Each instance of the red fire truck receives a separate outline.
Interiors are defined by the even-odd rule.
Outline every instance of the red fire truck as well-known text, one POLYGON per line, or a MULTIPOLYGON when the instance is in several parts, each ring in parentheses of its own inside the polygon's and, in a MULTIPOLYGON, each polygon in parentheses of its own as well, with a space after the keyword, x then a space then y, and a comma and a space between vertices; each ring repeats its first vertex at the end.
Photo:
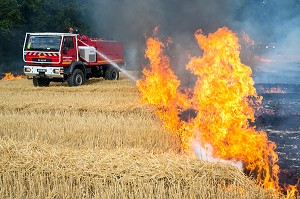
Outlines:
POLYGON ((25 76, 33 78, 33 86, 49 86, 50 82, 59 82, 67 81, 69 86, 81 86, 85 81, 91 77, 103 77, 108 80, 115 80, 119 79, 119 75, 120 69, 126 65, 124 58, 124 53, 123 44, 117 41, 105 40, 101 38, 89 38, 89 36, 70 33, 27 33, 25 39, 23 49, 23 59, 25 63, 24 70, 25 76))

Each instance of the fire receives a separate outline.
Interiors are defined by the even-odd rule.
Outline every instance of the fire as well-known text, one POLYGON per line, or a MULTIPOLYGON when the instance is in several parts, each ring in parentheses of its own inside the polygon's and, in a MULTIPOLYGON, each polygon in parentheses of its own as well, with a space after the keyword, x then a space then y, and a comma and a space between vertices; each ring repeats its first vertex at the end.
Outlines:
POLYGON ((213 146, 214 155, 223 159, 230 160, 239 160, 243 162, 246 170, 250 171, 251 174, 256 175, 257 179, 267 188, 278 188, 278 174, 279 168, 276 164, 278 157, 274 151, 276 144, 269 141, 265 132, 257 131, 249 125, 249 121, 254 121, 254 110, 251 105, 260 103, 261 99, 257 94, 254 86, 254 82, 251 76, 252 73, 251 68, 241 63, 239 57, 240 51, 240 47, 237 36, 231 31, 226 28, 222 28, 207 37, 202 34, 201 31, 196 32, 195 36, 199 45, 204 50, 203 57, 195 57, 191 59, 187 66, 198 78, 194 92, 193 101, 198 112, 197 116, 193 122, 193 129, 197 129, 201 134, 197 141, 204 144, 208 143, 213 146))
POLYGON ((14 79, 14 75, 10 73, 6 73, 4 78, 1 80, 5 80, 14 79))
POLYGON ((286 197, 287 199, 294 198, 296 197, 297 187, 297 185, 288 185, 287 189, 287 193, 286 197))
POLYGON ((18 75, 14 77, 16 78, 14 79, 22 79, 26 77, 22 75, 18 75))
POLYGON ((3 79, 2 80, 18 79, 21 79, 25 77, 23 75, 19 75, 15 76, 11 73, 6 73, 3 79))
MULTIPOLYGON (((146 44, 148 48, 146 49, 145 56, 149 59, 151 67, 151 71, 145 68, 143 71, 144 76, 149 77, 141 81, 137 81, 137 85, 141 93, 143 93, 141 98, 141 102, 150 104, 158 107, 157 115, 164 121, 167 128, 174 132, 180 133, 180 131, 176 131, 182 127, 179 115, 181 106, 187 110, 188 106, 188 97, 178 91, 178 87, 180 84, 180 82, 172 71, 169 66, 170 62, 169 58, 165 54, 164 56, 162 49, 166 46, 156 38, 148 38, 146 44)), ((171 42, 170 37, 168 42, 171 42)), ((157 28, 153 31, 156 32, 157 28)))
POLYGON ((161 119, 170 132, 175 133, 180 136, 183 149, 188 153, 199 153, 201 157, 206 157, 215 161, 220 160, 237 163, 241 162, 246 172, 250 175, 256 177, 257 181, 262 184, 266 188, 279 189, 278 177, 279 167, 277 164, 278 157, 274 150, 276 147, 275 143, 269 141, 266 133, 262 131, 258 131, 248 123, 255 120, 254 115, 255 111, 253 107, 261 104, 262 98, 257 94, 252 77, 252 71, 250 67, 242 64, 239 57, 240 53, 240 47, 237 35, 225 27, 218 29, 215 33, 205 36, 200 29, 194 34, 199 46, 203 51, 202 57, 191 57, 189 62, 185 67, 197 76, 197 81, 194 89, 190 92, 184 92, 179 88, 180 82, 170 67, 170 59, 163 53, 167 45, 160 41, 156 36, 157 29, 155 29, 154 36, 147 38, 145 57, 149 59, 149 68, 143 70, 143 78, 137 82, 137 86, 141 94, 141 102, 150 104, 157 107, 157 114, 161 119), (190 116, 187 120, 183 120, 181 116, 189 112, 190 111, 196 113, 194 117, 190 116))
POLYGON ((284 94, 285 92, 285 90, 279 87, 273 87, 269 89, 265 89, 264 87, 260 86, 259 89, 264 93, 273 93, 284 94))

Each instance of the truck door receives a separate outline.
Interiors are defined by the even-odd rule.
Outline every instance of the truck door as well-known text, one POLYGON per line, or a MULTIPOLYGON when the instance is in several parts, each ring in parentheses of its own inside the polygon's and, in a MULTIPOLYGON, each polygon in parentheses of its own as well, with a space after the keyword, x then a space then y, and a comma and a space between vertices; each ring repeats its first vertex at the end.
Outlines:
POLYGON ((74 36, 65 36, 63 40, 62 53, 62 64, 70 64, 75 61, 77 61, 76 39, 74 36))

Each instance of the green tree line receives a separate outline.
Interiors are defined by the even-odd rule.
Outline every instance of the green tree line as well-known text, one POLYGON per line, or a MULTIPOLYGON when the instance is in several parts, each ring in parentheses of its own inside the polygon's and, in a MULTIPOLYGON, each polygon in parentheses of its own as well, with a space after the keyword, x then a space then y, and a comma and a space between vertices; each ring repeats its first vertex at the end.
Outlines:
POLYGON ((86 33, 89 33, 89 26, 84 21, 85 17, 85 13, 87 13, 87 5, 84 0, 1 0, 0 5, 0 72, 16 71, 21 71, 20 65, 22 65, 22 48, 24 37, 26 32, 67 32, 69 27, 72 27, 80 30, 86 33))

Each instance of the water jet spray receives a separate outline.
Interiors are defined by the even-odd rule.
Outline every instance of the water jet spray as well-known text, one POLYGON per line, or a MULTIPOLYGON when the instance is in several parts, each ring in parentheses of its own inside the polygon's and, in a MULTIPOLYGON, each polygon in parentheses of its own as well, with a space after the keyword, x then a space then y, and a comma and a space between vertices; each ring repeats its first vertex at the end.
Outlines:
MULTIPOLYGON (((107 56, 100 52, 96 49, 96 53, 106 60, 107 61, 114 67, 125 74, 128 77, 133 81, 136 82, 136 80, 137 82, 136 77, 133 76, 128 73, 128 71, 127 71, 123 68, 119 67, 118 64, 117 64, 107 57, 107 56)), ((82 41, 79 41, 86 46, 90 47, 89 45, 82 41)))

